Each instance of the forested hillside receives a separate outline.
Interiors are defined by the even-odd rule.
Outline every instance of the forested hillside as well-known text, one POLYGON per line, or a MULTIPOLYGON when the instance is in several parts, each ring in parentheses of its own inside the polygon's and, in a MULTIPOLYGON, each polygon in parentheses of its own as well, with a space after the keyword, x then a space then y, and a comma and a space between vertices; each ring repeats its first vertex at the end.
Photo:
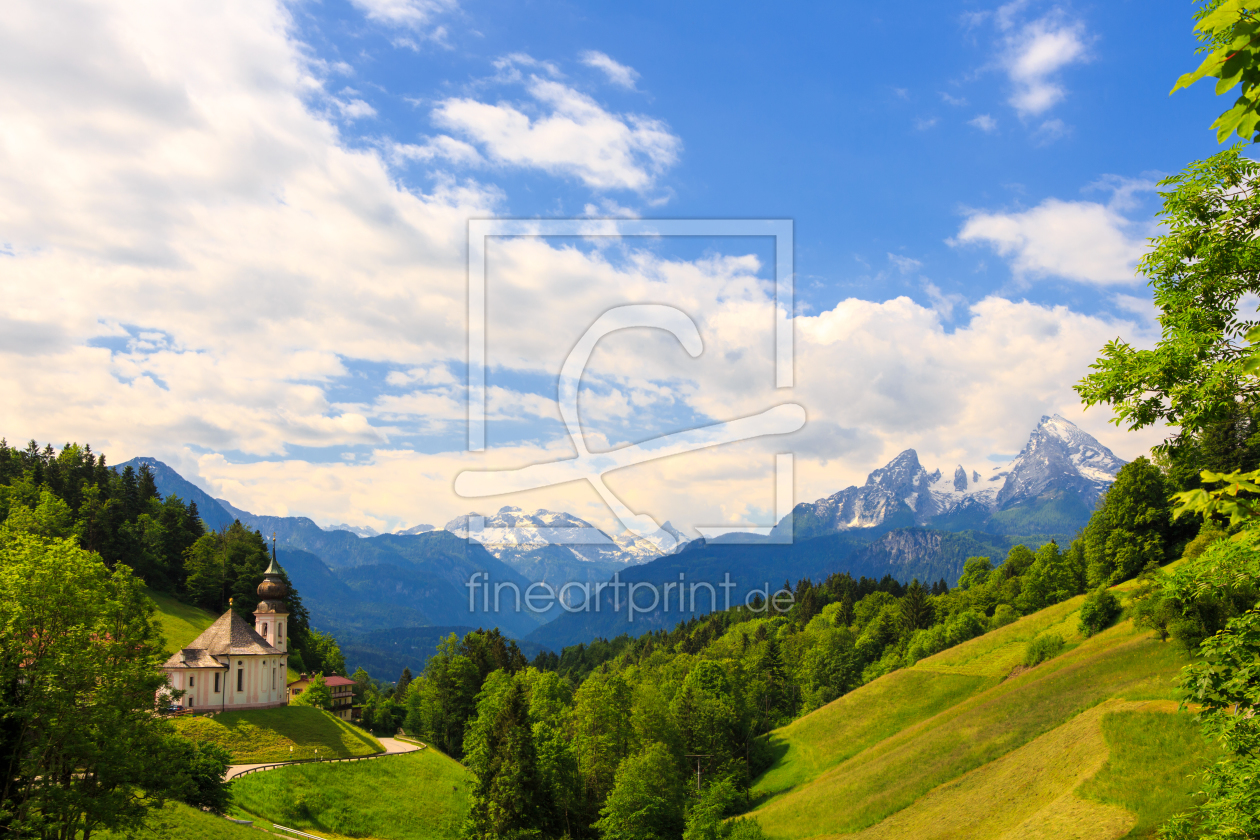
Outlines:
MULTIPOLYGON (((251 625, 258 598, 256 591, 271 556, 261 534, 236 522, 222 530, 207 533, 195 502, 186 503, 176 495, 160 496, 148 465, 115 471, 87 445, 69 444, 57 452, 50 443, 41 450, 33 440, 25 449, 12 448, 0 438, 0 523, 50 539, 73 538, 83 549, 98 553, 109 569, 124 563, 152 589, 219 614, 231 604, 251 625)), ((310 670, 344 674, 345 667, 335 639, 312 628, 299 593, 289 585, 291 667, 299 671, 310 670)))
MULTIPOLYGON (((1047 542, 1035 551, 1017 544, 998 565, 986 555, 969 559, 958 581, 918 582, 831 575, 820 582, 796 581, 793 606, 782 615, 758 601, 639 636, 594 641, 527 661, 513 642, 493 632, 450 636, 416 679, 387 697, 362 681, 368 724, 384 729, 401 724, 415 736, 466 762, 479 778, 472 814, 477 831, 490 836, 537 829, 547 836, 657 837, 778 834, 772 823, 721 823, 755 802, 756 779, 779 761, 778 741, 764 737, 771 731, 866 687, 967 643, 974 645, 1020 620, 1063 602, 1073 603, 1071 628, 1020 640, 1004 671, 1049 660, 1114 625, 1122 608, 1110 588, 1181 556, 1199 528, 1189 521, 1173 523, 1166 476, 1145 458, 1125 466, 1085 529, 1067 546, 1047 542)), ((1150 660, 1158 698, 1171 695, 1177 665, 1150 660)), ((862 717, 876 719, 884 711, 863 707, 862 717)), ((1207 535, 1192 544, 1192 554, 1209 541, 1207 535)), ((932 708, 933 689, 921 698, 932 708)))

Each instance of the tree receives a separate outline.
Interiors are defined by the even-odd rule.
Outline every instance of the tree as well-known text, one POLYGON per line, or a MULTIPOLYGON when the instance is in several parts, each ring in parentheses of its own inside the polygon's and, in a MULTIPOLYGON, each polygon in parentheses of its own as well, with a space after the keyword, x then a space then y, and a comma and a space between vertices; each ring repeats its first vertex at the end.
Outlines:
POLYGON ((1160 564, 1165 561, 1172 535, 1171 506, 1163 476, 1149 460, 1139 457, 1122 468, 1084 531, 1084 542, 1088 581, 1091 586, 1119 583, 1135 576, 1150 563, 1160 564))
POLYGON ((98 555, 82 550, 74 539, 49 539, 0 527, 0 702, 0 826, 9 835, 88 836, 97 828, 138 828, 148 808, 188 783, 169 724, 153 716, 154 696, 165 680, 158 667, 164 658, 154 607, 139 581, 124 564, 109 570, 98 555))
POLYGON ((934 612, 928 591, 914 578, 900 602, 900 624, 902 633, 908 635, 919 629, 928 627, 932 624, 934 612))
POLYGON ((684 828, 685 783, 674 759, 662 744, 651 744, 642 752, 625 760, 617 770, 613 788, 600 812, 601 816, 595 825, 605 840, 657 840, 680 836, 684 828))
POLYGON ((1121 609, 1118 599, 1104 584, 1100 586, 1086 598, 1081 608, 1079 621, 1081 631, 1087 636, 1092 636, 1110 626, 1119 615, 1121 609))
POLYGON ((984 583, 993 569, 991 559, 986 556, 978 556, 965 559, 964 570, 958 581, 957 588, 965 590, 984 583))
POLYGON ((406 698, 406 694, 413 678, 409 666, 404 668, 395 686, 394 697, 396 701, 402 701, 406 698))
POLYGON ((1260 195, 1256 190, 1260 165, 1242 156, 1242 148, 1236 147, 1190 165, 1186 171, 1160 181, 1163 208, 1159 216, 1167 232, 1152 239, 1152 249, 1139 261, 1138 271, 1150 279, 1162 335, 1153 350, 1138 350, 1117 337, 1103 348, 1102 354, 1076 388, 1087 406, 1110 404, 1118 422, 1136 430, 1163 420, 1178 429, 1158 450, 1164 451, 1187 442, 1188 437, 1229 416, 1238 400, 1253 404, 1260 393, 1260 381, 1254 375, 1255 347, 1248 335, 1258 322, 1238 317, 1238 304, 1247 293, 1260 293, 1260 240, 1254 235, 1260 225, 1260 195))
POLYGON ((376 690, 375 685, 370 675, 361 665, 354 673, 351 678, 354 682, 353 693, 355 705, 361 705, 366 704, 370 695, 376 695, 376 690))
POLYGON ((1208 54, 1197 69, 1180 77, 1171 92, 1187 87, 1204 78, 1217 78, 1216 94, 1224 94, 1239 85, 1240 94, 1231 108, 1219 116, 1211 127, 1217 129, 1217 142, 1223 142, 1233 133, 1246 140, 1256 138, 1260 115, 1260 21, 1253 3, 1242 0, 1208 0, 1196 14, 1196 35, 1203 45, 1198 52, 1208 54))
POLYGON ((187 767, 187 784, 179 796, 182 801, 195 808, 205 809, 217 814, 225 814, 231 802, 231 788, 223 781, 231 762, 231 754, 214 742, 195 743, 181 737, 176 737, 176 748, 182 755, 182 764, 187 767))
POLYGON ((328 710, 332 708, 332 698, 330 690, 327 686, 322 674, 318 673, 311 677, 307 688, 293 700, 293 705, 303 705, 328 710))
POLYGON ((633 736, 631 689, 621 674, 598 671, 591 674, 575 693, 573 714, 574 748, 583 787, 583 796, 589 815, 593 816, 613 786, 617 769, 630 751, 633 736))
POLYGON ((470 740, 474 742, 468 756, 468 765, 477 778, 468 819, 464 828, 464 837, 479 840, 513 840, 537 835, 542 823, 541 792, 528 703, 521 685, 504 674, 503 679, 487 686, 479 698, 477 719, 473 728, 479 731, 470 740))

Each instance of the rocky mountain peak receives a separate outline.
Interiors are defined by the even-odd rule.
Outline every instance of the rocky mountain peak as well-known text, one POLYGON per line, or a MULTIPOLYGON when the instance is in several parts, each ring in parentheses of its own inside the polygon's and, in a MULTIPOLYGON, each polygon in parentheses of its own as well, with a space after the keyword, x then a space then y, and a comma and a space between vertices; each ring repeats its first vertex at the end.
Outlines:
POLYGON ((954 472, 953 483, 954 489, 958 492, 963 492, 967 489, 968 483, 968 476, 966 470, 959 464, 954 472))
POLYGON ((939 469, 929 473, 921 464, 915 449, 904 450, 884 466, 871 471, 863 487, 852 486, 809 505, 803 505, 815 523, 810 527, 839 531, 883 525, 890 517, 912 515, 914 524, 922 526, 949 521, 979 523, 995 513, 1053 491, 1077 494, 1089 509, 1125 462, 1070 421, 1058 415, 1042 417, 1021 453, 1008 465, 993 469, 986 480, 978 470, 969 470, 959 463, 947 481, 939 469))
POLYGON ((872 471, 867 477, 866 487, 877 487, 893 491, 906 490, 912 492, 916 481, 926 474, 919 461, 917 453, 914 449, 907 449, 899 454, 885 466, 872 471))

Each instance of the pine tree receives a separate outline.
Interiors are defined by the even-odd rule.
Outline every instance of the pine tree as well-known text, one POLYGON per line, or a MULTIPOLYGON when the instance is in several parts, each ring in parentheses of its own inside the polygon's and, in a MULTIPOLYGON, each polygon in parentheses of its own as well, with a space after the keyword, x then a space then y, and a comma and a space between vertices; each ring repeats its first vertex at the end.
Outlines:
POLYGON ((396 701, 400 702, 405 701, 407 690, 412 681, 413 677, 409 667, 404 668, 397 682, 394 693, 394 697, 396 701))
POLYGON ((927 591, 915 578, 910 584, 900 602, 900 623, 903 634, 908 634, 920 629, 928 628, 932 624, 934 610, 927 591))
POLYGON ((468 765, 477 777, 469 816, 462 835, 471 840, 514 840, 537 832, 542 826, 542 798, 530 717, 524 689, 514 680, 498 703, 499 707, 483 743, 468 756, 468 765))

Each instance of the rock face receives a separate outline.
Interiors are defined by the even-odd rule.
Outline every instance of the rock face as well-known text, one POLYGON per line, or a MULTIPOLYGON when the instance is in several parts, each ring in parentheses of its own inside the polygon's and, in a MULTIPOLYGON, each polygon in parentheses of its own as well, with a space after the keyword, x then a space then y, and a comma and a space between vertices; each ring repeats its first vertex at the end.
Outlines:
MULTIPOLYGON (((514 506, 505 506, 494 515, 482 517, 482 532, 473 531, 471 537, 500 559, 514 559, 526 553, 553 545, 572 555, 576 561, 630 565, 642 564, 673 550, 686 539, 667 522, 657 534, 645 539, 626 533, 614 537, 572 514, 541 509, 529 514, 514 506)), ((481 516, 475 512, 452 519, 443 528, 462 538, 469 538, 469 518, 481 516)))
POLYGON ((1125 463, 1093 437, 1059 415, 1042 418, 1023 451, 1000 474, 1006 477, 996 501, 998 509, 1005 509, 1022 500, 1036 498, 1051 489, 1077 493, 1092 505, 1098 497, 1114 480, 1117 473, 1125 463))
POLYGON ((993 469, 987 478, 958 464, 948 479, 938 469, 930 473, 920 464, 916 451, 907 448, 884 467, 871 471, 864 486, 852 486, 810 504, 798 505, 793 516, 807 524, 808 535, 889 525, 899 527, 953 524, 962 527, 978 527, 993 514, 1036 502, 1050 495, 1067 496, 1080 501, 1083 510, 1091 509, 1101 493, 1109 486, 1125 462, 1087 433, 1059 415, 1042 417, 1022 452, 1006 466, 993 469))

